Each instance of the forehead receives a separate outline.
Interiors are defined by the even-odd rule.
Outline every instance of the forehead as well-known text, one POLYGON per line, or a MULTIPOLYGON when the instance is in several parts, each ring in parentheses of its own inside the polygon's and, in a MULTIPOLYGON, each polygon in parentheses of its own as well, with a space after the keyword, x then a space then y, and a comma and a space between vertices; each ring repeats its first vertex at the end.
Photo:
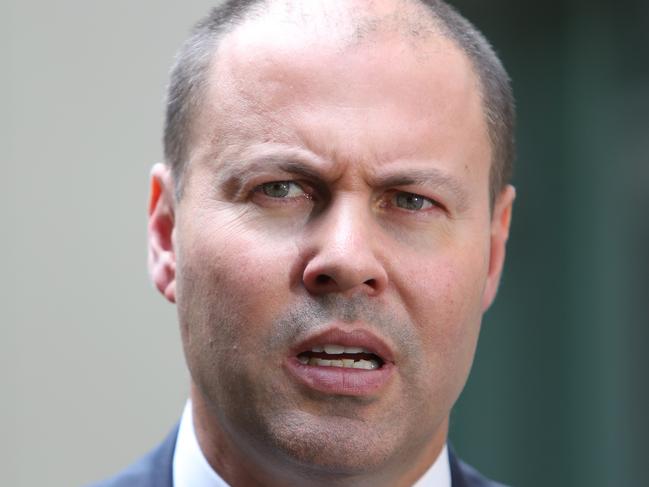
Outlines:
POLYGON ((435 147, 434 157, 453 157, 491 159, 478 82, 468 59, 453 42, 440 34, 428 13, 415 3, 387 1, 331 1, 327 2, 272 2, 223 38, 213 59, 205 101, 202 127, 214 146, 224 146, 256 138, 304 145, 319 152, 372 152, 371 157, 390 159, 410 155, 402 153, 435 147), (386 138, 386 124, 394 127, 386 138))

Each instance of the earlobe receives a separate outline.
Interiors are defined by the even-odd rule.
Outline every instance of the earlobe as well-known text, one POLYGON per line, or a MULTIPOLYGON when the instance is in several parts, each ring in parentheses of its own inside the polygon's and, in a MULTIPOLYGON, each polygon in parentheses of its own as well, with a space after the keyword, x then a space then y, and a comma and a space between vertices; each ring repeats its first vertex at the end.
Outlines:
POLYGON ((175 273, 176 265, 173 235, 175 222, 174 213, 174 203, 173 180, 170 169, 165 164, 159 163, 152 168, 151 175, 151 192, 148 211, 148 264, 150 276, 157 289, 171 302, 175 304, 175 273))
POLYGON ((495 299, 504 264, 506 252, 506 245, 509 235, 512 214, 513 204, 516 194, 515 188, 508 184, 501 192, 494 205, 491 223, 491 228, 489 265, 486 285, 483 296, 483 313, 487 310, 495 299))

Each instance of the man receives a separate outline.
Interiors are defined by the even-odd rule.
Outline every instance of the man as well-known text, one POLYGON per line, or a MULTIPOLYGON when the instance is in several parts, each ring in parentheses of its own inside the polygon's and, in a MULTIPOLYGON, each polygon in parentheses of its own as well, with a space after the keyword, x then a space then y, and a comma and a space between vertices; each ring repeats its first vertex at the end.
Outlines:
POLYGON ((162 294, 177 305, 183 345, 191 377, 191 397, 178 429, 156 451, 104 486, 289 486, 298 485, 411 486, 496 486, 456 459, 446 446, 450 411, 468 378, 483 314, 494 299, 503 265, 514 193, 509 181, 513 151, 513 103, 506 73, 486 41, 459 14, 438 0, 231 1, 213 11, 182 49, 171 77, 165 133, 165 163, 153 167, 149 227, 149 266, 153 281, 162 294))

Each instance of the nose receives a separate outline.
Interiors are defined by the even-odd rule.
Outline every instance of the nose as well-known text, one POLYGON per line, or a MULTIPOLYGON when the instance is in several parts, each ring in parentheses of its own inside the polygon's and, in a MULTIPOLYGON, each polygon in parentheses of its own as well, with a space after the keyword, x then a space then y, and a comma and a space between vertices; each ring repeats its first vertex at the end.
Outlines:
POLYGON ((303 271, 303 284, 310 293, 318 295, 333 293, 353 294, 360 292, 372 297, 381 294, 388 284, 387 272, 375 251, 378 238, 374 231, 370 215, 352 204, 341 203, 321 216, 309 238, 309 259, 303 271))

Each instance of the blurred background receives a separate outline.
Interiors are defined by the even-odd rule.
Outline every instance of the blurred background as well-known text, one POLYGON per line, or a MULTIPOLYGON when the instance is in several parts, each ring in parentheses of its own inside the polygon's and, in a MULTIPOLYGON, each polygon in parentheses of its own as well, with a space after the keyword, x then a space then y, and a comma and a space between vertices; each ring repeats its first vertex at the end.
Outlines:
POLYGON ((649 4, 646 0, 535 2, 465 0, 454 3, 485 32, 500 53, 513 79, 519 114, 518 138, 519 154, 515 180, 518 192, 506 271, 499 298, 485 320, 481 342, 470 382, 455 411, 452 436, 458 449, 468 459, 500 479, 522 486, 649 486, 649 202, 649 4))
MULTIPOLYGON (((214 2, 110 1, 61 0, 57 2, 4 0, 0 4, 0 91, 3 96, 0 136, 2 163, 0 218, 4 278, 0 280, 1 465, 3 486, 76 486, 114 473, 155 445, 177 421, 187 394, 187 380, 173 307, 154 291, 147 278, 145 238, 148 169, 161 158, 162 104, 167 73, 175 51, 192 25, 214 2)), ((497 302, 486 317, 473 373, 452 417, 451 440, 461 456, 488 475, 515 486, 649 486, 649 192, 649 4, 646 0, 521 2, 512 0, 457 0, 452 2, 489 37, 511 74, 518 103, 518 162, 515 179, 518 192, 506 271, 497 302)))

